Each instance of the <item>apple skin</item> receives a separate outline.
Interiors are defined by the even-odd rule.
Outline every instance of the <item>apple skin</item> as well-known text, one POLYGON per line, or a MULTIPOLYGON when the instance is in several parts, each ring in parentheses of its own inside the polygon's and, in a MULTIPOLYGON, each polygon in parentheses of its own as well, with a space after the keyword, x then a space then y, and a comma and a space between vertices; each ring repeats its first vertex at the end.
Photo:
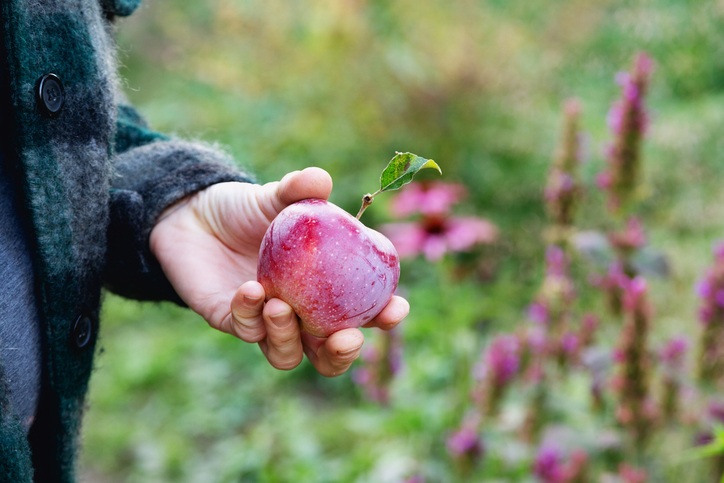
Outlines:
POLYGON ((316 337, 326 337, 342 329, 360 327, 378 315, 390 300, 398 284, 400 272, 399 258, 393 244, 382 234, 365 226, 355 218, 334 204, 318 199, 309 199, 294 203, 280 212, 268 228, 261 244, 258 263, 258 280, 265 289, 267 299, 278 298, 289 304, 300 318, 302 330, 316 337))

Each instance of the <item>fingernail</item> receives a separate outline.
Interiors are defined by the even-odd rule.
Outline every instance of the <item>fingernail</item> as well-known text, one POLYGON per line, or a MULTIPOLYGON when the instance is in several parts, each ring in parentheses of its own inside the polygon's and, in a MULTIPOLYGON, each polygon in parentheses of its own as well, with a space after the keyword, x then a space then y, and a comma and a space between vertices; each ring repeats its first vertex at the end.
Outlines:
POLYGON ((261 299, 261 297, 253 297, 246 295, 244 295, 244 303, 247 305, 256 305, 261 299))
POLYGON ((338 355, 347 355, 359 350, 360 348, 361 350, 362 345, 361 345, 357 347, 356 348, 345 351, 338 351, 338 355))
POLYGON ((287 327, 290 323, 290 317, 291 311, 286 311, 281 313, 269 316, 270 320, 276 327, 281 328, 287 327))

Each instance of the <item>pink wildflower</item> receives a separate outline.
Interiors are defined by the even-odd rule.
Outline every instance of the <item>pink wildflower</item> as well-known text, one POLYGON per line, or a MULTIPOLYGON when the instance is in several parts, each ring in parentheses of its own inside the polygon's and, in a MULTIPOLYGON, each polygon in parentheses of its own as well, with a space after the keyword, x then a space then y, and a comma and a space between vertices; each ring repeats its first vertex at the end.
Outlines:
POLYGON ((624 308, 631 310, 636 310, 642 305, 643 297, 647 290, 647 284, 645 278, 638 276, 630 280, 622 280, 621 288, 624 290, 623 303, 624 308))
POLYGON ((521 361, 521 345, 517 336, 511 334, 497 336, 483 353, 480 360, 474 367, 474 376, 478 383, 473 393, 473 398, 479 405, 480 414, 490 416, 496 412, 504 394, 505 389, 520 369, 521 361))
POLYGON ((362 388, 367 399, 382 404, 388 403, 389 395, 389 386, 393 378, 400 370, 402 363, 402 345, 399 334, 398 329, 394 329, 381 334, 378 347, 371 345, 366 345, 362 352, 360 364, 352 371, 352 382, 362 388))
POLYGON ((528 308, 527 314, 529 319, 533 322, 537 324, 543 325, 547 323, 549 315, 547 307, 543 303, 537 302, 533 302, 528 308))
POLYGON ((596 187, 600 189, 600 190, 604 190, 608 189, 611 185, 611 174, 606 171, 596 174, 596 187))
POLYGON ((624 324, 615 354, 615 358, 620 367, 616 382, 619 395, 619 402, 617 413, 620 423, 631 430, 637 444, 643 444, 649 436, 654 414, 649 396, 649 377, 651 366, 648 344, 648 335, 650 328, 651 309, 646 299, 646 281, 641 276, 630 280, 622 280, 623 296, 624 324))
POLYGON ((670 338, 658 353, 661 361, 664 365, 673 369, 680 369, 683 362, 683 359, 689 344, 688 339, 682 336, 670 338))
POLYGON ((580 345, 582 349, 588 347, 593 344, 596 332, 600 323, 600 319, 594 314, 588 313, 584 315, 579 332, 580 345))
POLYGON ((448 214, 453 206, 465 197, 466 191, 464 185, 441 182, 433 182, 428 184, 422 183, 412 183, 405 187, 392 201, 391 210, 394 216, 402 218, 418 213, 428 216, 440 217, 448 214))
POLYGON ((663 367, 661 401, 660 406, 666 419, 670 420, 674 418, 679 409, 679 403, 682 384, 681 382, 683 369, 683 365, 685 353, 688 347, 688 340, 682 336, 678 336, 668 340, 659 352, 659 358, 663 367))
POLYGON ((419 222, 385 224, 379 228, 392 242, 401 258, 408 258, 423 254, 428 261, 436 261, 443 257, 447 252, 458 252, 467 251, 479 244, 491 244, 497 239, 498 233, 497 227, 489 221, 482 218, 470 217, 449 217, 445 218, 431 218, 423 219, 419 222))
POLYGON ((708 403, 708 414, 710 418, 719 423, 724 423, 724 402, 717 400, 713 400, 708 403))
POLYGON ((493 340, 489 347, 485 357, 486 366, 488 367, 491 375, 497 385, 504 385, 510 381, 518 371, 520 362, 519 353, 519 343, 518 338, 513 335, 503 335, 493 340))
POLYGON ((579 338, 577 334, 570 332, 565 332, 561 338, 561 349, 563 350, 564 354, 570 357, 575 355, 578 351, 579 347, 579 338))
POLYGON ((562 276, 567 275, 568 261, 562 248, 556 245, 549 245, 546 250, 546 266, 547 274, 551 276, 562 276))
POLYGON ((612 245, 617 249, 627 252, 643 247, 646 243, 646 236, 641 222, 639 218, 633 217, 628 220, 626 228, 624 231, 610 234, 609 239, 612 245))
POLYGON ((703 379, 713 383, 724 377, 724 243, 719 243, 713 247, 714 260, 713 264, 705 273, 704 277, 697 283, 695 290, 701 301, 698 314, 700 321, 706 325, 701 340, 699 376, 703 379))
POLYGON ((577 180, 578 176, 578 166, 581 161, 582 144, 578 124, 581 108, 580 100, 570 99, 564 104, 564 122, 563 131, 559 147, 554 157, 553 166, 549 174, 544 194, 549 215, 553 224, 562 227, 572 225, 574 211, 577 199, 580 198, 581 189, 577 180))
POLYGON ((610 210, 618 210, 631 199, 638 182, 640 166, 640 149, 641 141, 647 130, 649 119, 644 102, 644 98, 648 85, 653 63, 648 55, 641 53, 637 57, 630 73, 618 73, 615 80, 621 87, 622 93, 620 99, 613 104, 608 115, 608 125, 615 139, 606 151, 608 167, 598 178, 599 187, 607 191, 609 196, 608 203, 610 210))
POLYGON ((566 479, 566 475, 565 466, 560 452, 557 448, 550 446, 542 446, 537 453, 533 466, 533 474, 543 483, 565 483, 566 479))
POLYGON ((624 483, 645 483, 648 479, 648 475, 646 471, 642 469, 634 467, 625 463, 621 463, 619 467, 619 476, 624 483))
POLYGON ((697 282, 695 288, 695 292, 699 298, 705 299, 711 296, 712 292, 712 286, 710 281, 707 277, 697 282))
POLYGON ((447 439, 446 444, 447 449, 450 455, 455 458, 463 458, 478 459, 483 453, 483 446, 477 431, 473 428, 464 426, 455 432, 447 439))

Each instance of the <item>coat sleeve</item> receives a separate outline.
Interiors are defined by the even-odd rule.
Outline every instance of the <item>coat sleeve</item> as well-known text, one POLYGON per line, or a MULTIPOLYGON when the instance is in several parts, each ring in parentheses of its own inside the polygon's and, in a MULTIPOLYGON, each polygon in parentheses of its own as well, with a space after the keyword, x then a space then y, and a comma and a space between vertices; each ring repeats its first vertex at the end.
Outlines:
POLYGON ((231 158, 219 149, 205 144, 176 140, 151 130, 138 113, 130 106, 122 105, 118 107, 115 141, 115 158, 110 187, 110 220, 107 233, 108 246, 106 262, 105 283, 109 290, 125 297, 141 300, 168 300, 184 305, 164 275, 158 262, 148 247, 150 232, 162 211, 178 200, 216 183, 232 181, 253 182, 253 177, 235 167, 231 158))

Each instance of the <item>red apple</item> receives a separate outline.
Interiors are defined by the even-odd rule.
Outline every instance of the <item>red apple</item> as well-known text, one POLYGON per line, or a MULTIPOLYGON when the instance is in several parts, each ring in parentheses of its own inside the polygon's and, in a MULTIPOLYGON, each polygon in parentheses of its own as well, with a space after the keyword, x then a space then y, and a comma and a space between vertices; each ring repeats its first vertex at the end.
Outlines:
POLYGON ((378 315, 390 300, 397 286, 400 274, 399 259, 393 244, 380 233, 367 227, 344 210, 324 200, 312 199, 294 203, 280 212, 268 228, 261 244, 258 265, 258 280, 265 289, 267 298, 278 298, 289 304, 300 318, 302 330, 316 337, 327 337, 340 329, 360 327, 378 315))

